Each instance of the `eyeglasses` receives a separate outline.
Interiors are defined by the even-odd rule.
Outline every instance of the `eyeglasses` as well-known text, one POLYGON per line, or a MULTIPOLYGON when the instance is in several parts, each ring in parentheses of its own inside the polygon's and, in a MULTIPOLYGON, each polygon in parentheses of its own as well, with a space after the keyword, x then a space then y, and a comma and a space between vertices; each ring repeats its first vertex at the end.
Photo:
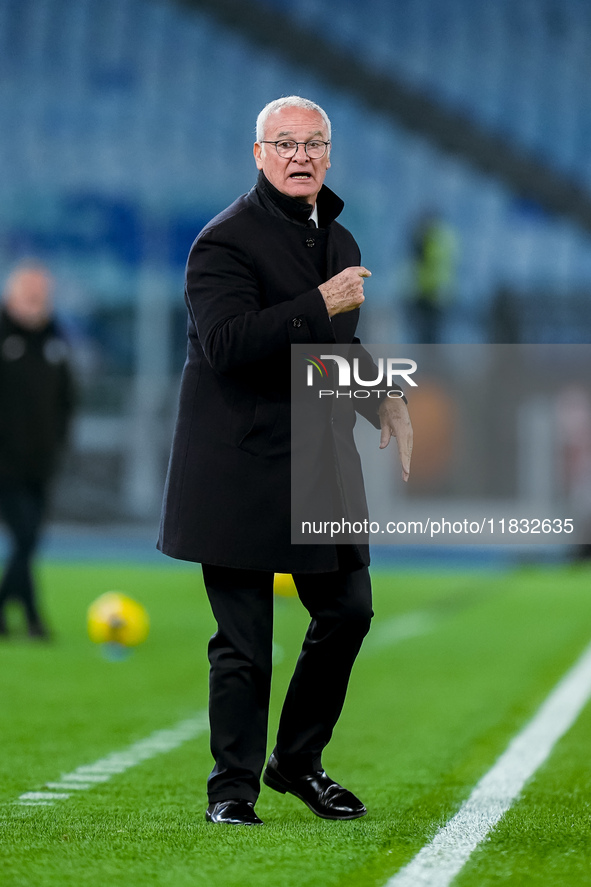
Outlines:
POLYGON ((275 145, 278 155, 283 158, 290 159, 296 155, 299 145, 303 145, 307 156, 312 159, 321 159, 325 154, 330 141, 324 141, 315 139, 305 142, 298 142, 294 140, 288 139, 275 141, 261 140, 261 143, 275 145))

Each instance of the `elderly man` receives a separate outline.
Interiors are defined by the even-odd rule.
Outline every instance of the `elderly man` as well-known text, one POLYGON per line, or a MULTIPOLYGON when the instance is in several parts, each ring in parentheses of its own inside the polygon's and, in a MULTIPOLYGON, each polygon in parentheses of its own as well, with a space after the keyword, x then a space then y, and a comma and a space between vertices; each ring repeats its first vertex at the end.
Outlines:
POLYGON ((13 546, 0 586, 0 635, 6 635, 9 629, 5 611, 8 601, 17 602, 24 610, 30 637, 47 638, 48 631, 40 612, 31 567, 46 509, 48 485, 55 472, 59 455, 64 444, 73 406, 73 383, 68 361, 68 348, 52 317, 50 293, 51 281, 46 269, 32 264, 16 268, 7 281, 0 318, 0 514, 8 528, 13 546))
MULTIPOLYGON (((209 644, 211 748, 215 764, 208 781, 208 822, 253 825, 262 824, 254 810, 265 760, 271 668, 274 572, 292 572, 299 596, 312 618, 282 711, 275 748, 268 761, 262 780, 277 792, 295 794, 320 818, 350 820, 367 813, 361 801, 325 774, 320 760, 343 706, 350 672, 372 617, 367 545, 292 545, 290 539, 290 343, 353 343, 367 270, 360 265, 360 252, 351 234, 336 221, 344 203, 323 183, 330 164, 331 131, 327 114, 314 102, 294 96, 273 101, 259 114, 254 156, 259 175, 255 187, 212 220, 195 239, 187 264, 188 349, 165 495, 159 547, 167 555, 201 563, 205 586, 218 627, 209 644)), ((382 432, 381 447, 396 435, 405 479, 409 473, 412 431, 404 401, 391 399, 369 418, 382 432)))

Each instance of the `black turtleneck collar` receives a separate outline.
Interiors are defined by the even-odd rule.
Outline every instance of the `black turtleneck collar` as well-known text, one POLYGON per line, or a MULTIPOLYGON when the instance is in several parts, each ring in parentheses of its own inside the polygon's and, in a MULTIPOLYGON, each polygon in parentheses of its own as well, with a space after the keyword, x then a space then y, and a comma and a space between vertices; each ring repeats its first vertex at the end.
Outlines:
MULTIPOLYGON (((305 226, 314 207, 310 204, 305 203, 281 192, 269 181, 261 170, 256 184, 249 194, 249 198, 266 210, 277 216, 283 217, 305 226)), ((318 196, 319 227, 326 227, 338 217, 344 207, 344 202, 330 189, 323 184, 318 196)))

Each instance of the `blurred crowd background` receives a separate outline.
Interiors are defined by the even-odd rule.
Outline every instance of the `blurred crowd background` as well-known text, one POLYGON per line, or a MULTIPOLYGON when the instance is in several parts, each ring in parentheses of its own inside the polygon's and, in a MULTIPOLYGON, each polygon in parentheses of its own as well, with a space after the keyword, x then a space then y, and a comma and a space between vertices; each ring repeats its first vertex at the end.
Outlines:
POLYGON ((58 318, 71 344, 79 394, 69 453, 58 486, 52 512, 59 521, 97 523, 157 521, 185 347, 184 262, 199 228, 256 181, 252 150, 256 115, 267 102, 281 95, 302 94, 325 107, 333 123, 332 167, 326 181, 347 203, 342 220, 354 233, 373 276, 367 287, 361 338, 374 343, 446 342, 450 343, 589 342, 591 313, 591 5, 587 0, 313 0, 178 0, 0 0, 0 274, 5 281, 19 261, 33 259, 51 271, 58 318))

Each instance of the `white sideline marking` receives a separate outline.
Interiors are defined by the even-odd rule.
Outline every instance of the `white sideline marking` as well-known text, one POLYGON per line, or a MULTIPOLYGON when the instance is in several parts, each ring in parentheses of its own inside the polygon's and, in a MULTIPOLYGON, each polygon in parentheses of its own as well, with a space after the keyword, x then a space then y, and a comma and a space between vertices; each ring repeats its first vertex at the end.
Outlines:
POLYGON ((471 854, 509 809, 527 781, 545 761, 558 741, 572 725, 591 696, 591 645, 560 681, 533 718, 513 740, 491 769, 478 783, 457 813, 411 861, 388 881, 385 887, 447 887, 461 870, 471 854))
POLYGON ((47 782, 44 788, 59 791, 80 791, 87 790, 95 786, 94 784, 86 783, 56 782, 47 782))
POLYGON ((115 752, 91 764, 82 765, 70 773, 61 775, 60 782, 46 782, 46 790, 22 793, 15 803, 22 806, 51 806, 57 801, 67 800, 73 791, 88 790, 111 779, 114 775, 122 773, 146 760, 175 749, 187 741, 197 737, 208 729, 208 711, 202 711, 192 718, 181 721, 171 729, 158 730, 146 738, 133 744, 123 751, 115 752))
POLYGON ((52 801, 43 801, 45 800, 31 801, 23 800, 19 802, 21 806, 51 806, 55 803, 52 801))
POLYGON ((19 800, 31 802, 40 801, 46 803, 50 798, 52 803, 55 800, 61 800, 69 798, 71 796, 66 793, 55 793, 44 791, 38 792, 28 792, 21 795, 19 800))

